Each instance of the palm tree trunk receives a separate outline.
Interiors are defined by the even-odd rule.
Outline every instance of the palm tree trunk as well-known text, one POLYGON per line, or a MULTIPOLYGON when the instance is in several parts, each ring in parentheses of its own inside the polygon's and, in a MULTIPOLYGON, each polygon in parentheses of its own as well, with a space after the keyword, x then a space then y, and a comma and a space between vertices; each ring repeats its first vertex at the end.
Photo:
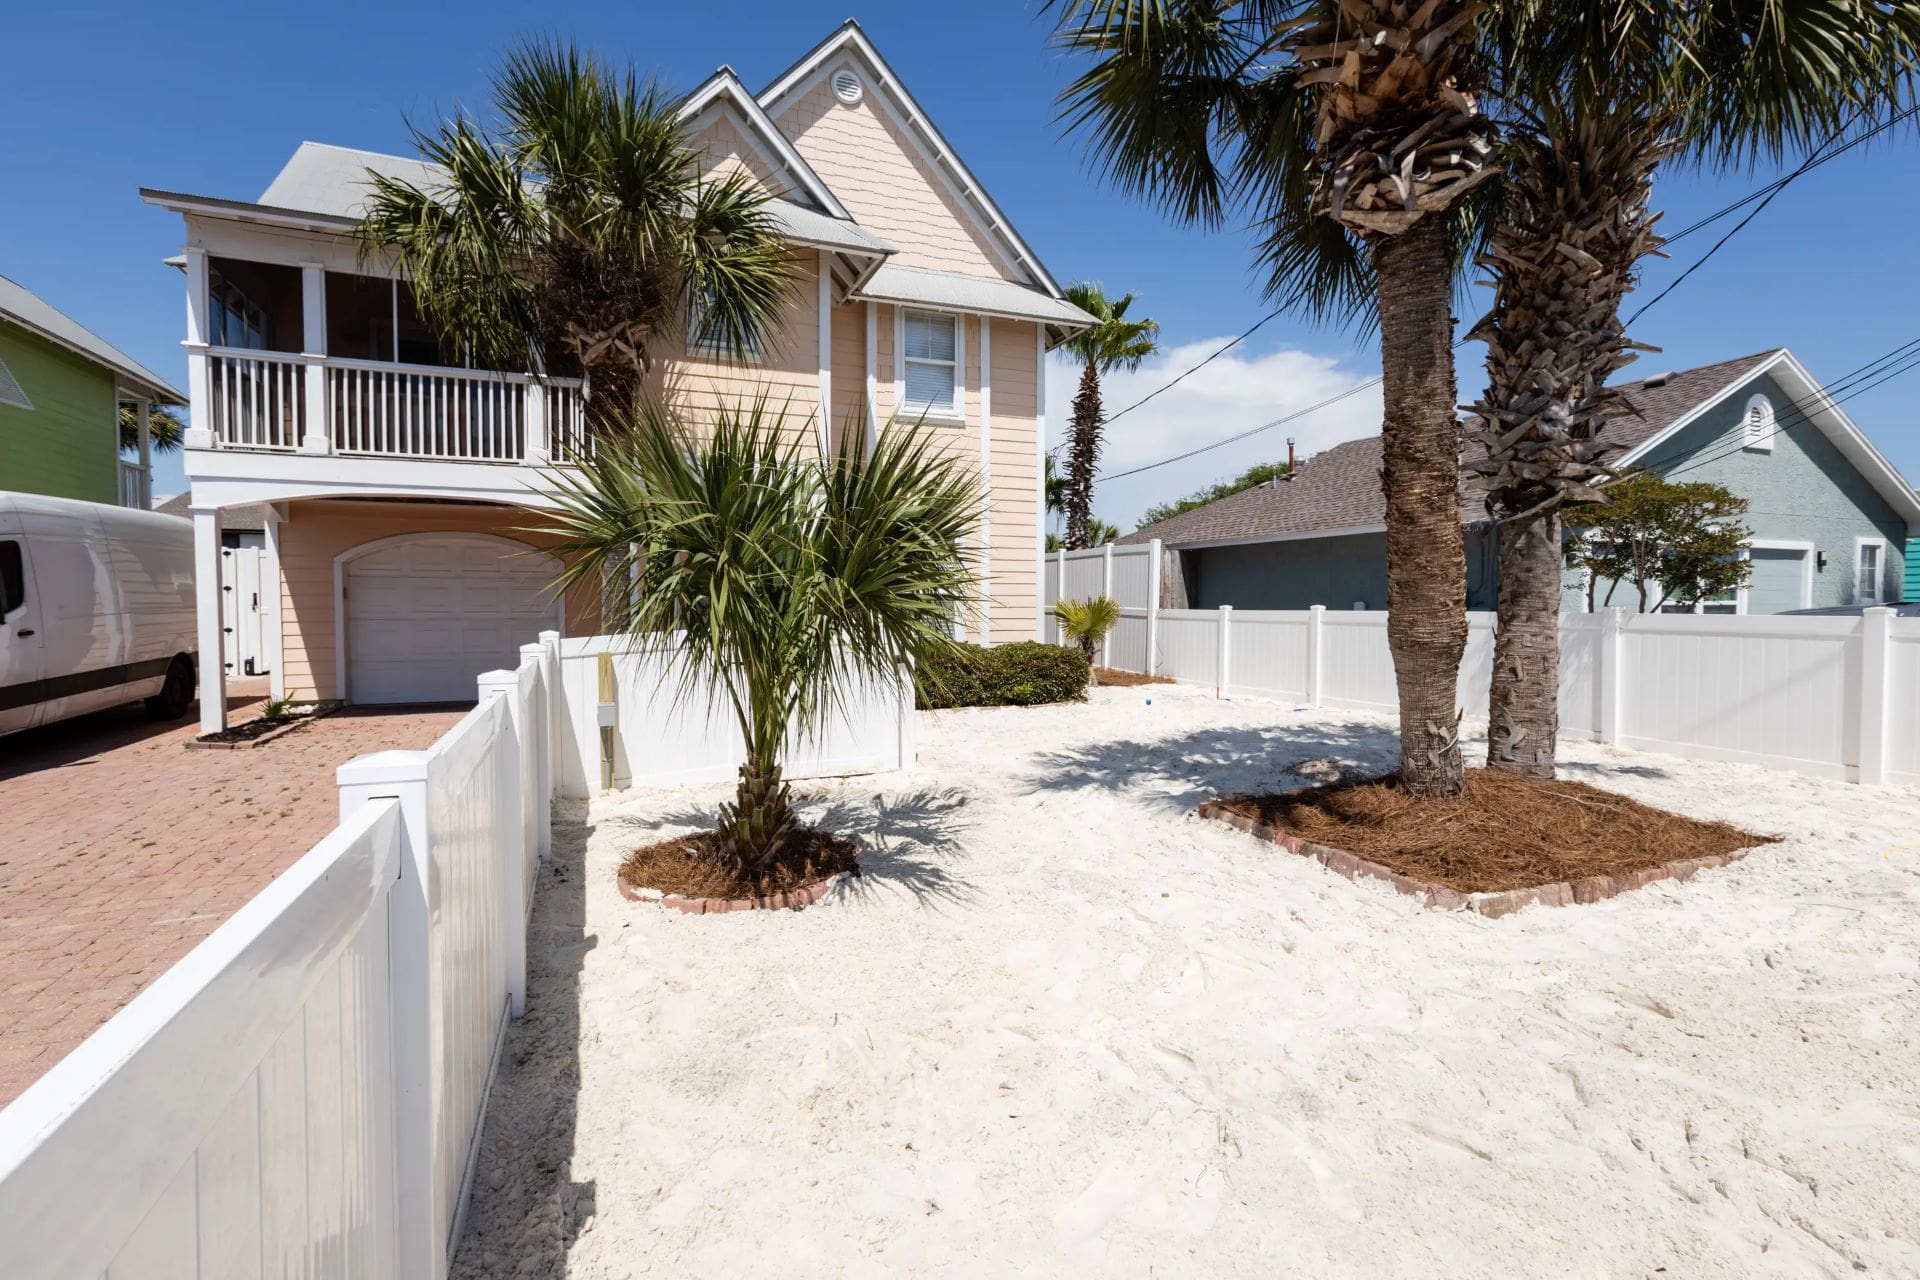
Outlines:
POLYGON ((1097 368, 1090 363, 1085 366, 1072 409, 1064 546, 1069 550, 1084 549, 1088 544, 1092 486, 1099 452, 1102 420, 1101 392, 1097 368))
POLYGON ((1464 546, 1459 482, 1461 433, 1454 415, 1456 392, 1451 308, 1452 258, 1446 218, 1428 215, 1400 234, 1371 239, 1379 292, 1384 407, 1382 481, 1386 503, 1389 647, 1394 660, 1399 699, 1402 784, 1417 797, 1445 797, 1459 794, 1465 784, 1458 736, 1457 679, 1467 637, 1464 546))
POLYGON ((1557 711, 1560 601, 1560 522, 1557 512, 1500 525, 1498 617, 1489 710, 1489 768, 1520 776, 1548 781, 1554 777, 1558 722, 1557 711))
POLYGON ((778 761, 751 753, 740 769, 734 802, 720 806, 718 827, 723 851, 744 875, 752 876, 765 888, 768 871, 786 849, 787 842, 798 826, 792 807, 790 790, 778 761))

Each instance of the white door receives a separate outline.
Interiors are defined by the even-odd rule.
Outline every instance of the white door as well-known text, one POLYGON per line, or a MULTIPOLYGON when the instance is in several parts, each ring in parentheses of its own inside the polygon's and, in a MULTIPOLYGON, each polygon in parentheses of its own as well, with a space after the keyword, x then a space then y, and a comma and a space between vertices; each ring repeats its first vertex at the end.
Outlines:
POLYGON ((559 571, 558 561, 505 539, 473 534, 444 534, 413 538, 387 545, 347 562, 344 578, 347 657, 347 700, 360 704, 475 701, 477 676, 486 670, 517 668, 519 646, 536 641, 539 631, 558 628, 559 608, 547 589, 559 571))
POLYGON ((223 535, 223 579, 222 622, 227 641, 226 671, 229 676, 263 675, 268 672, 265 643, 262 571, 264 552, 264 534, 256 532, 234 532, 223 535))

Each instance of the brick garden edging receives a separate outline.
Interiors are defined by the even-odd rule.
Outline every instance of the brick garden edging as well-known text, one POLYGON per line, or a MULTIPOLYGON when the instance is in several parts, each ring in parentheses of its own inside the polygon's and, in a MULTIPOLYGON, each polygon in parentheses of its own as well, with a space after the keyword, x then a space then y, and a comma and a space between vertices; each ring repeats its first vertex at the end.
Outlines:
POLYGON ((1333 847, 1307 841, 1226 808, 1219 800, 1203 801, 1196 811, 1198 817, 1223 823, 1317 861, 1330 870, 1352 880, 1363 876, 1387 881, 1399 892, 1421 898, 1425 906, 1446 910, 1470 910, 1494 919, 1532 905, 1560 906, 1597 902, 1663 879, 1686 880, 1700 870, 1727 865, 1745 856, 1745 851, 1677 860, 1633 871, 1497 892, 1466 893, 1400 873, 1386 866, 1333 847))
POLYGON ((737 899, 684 896, 647 888, 630 886, 623 876, 616 874, 616 885, 622 897, 633 902, 648 903, 694 915, 727 913, 750 910, 799 910, 818 901, 843 880, 858 873, 857 868, 852 871, 843 871, 816 883, 801 888, 761 897, 737 899))

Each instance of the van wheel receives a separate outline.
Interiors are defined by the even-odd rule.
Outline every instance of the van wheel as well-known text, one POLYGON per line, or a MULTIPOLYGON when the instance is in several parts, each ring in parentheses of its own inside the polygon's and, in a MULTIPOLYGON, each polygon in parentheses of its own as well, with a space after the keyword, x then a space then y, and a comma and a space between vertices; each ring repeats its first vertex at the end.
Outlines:
POLYGON ((192 704, 195 690, 195 675, 192 663, 186 656, 181 655, 174 658, 167 671, 163 685, 159 693, 144 702, 150 718, 157 721, 177 720, 186 714, 192 704))

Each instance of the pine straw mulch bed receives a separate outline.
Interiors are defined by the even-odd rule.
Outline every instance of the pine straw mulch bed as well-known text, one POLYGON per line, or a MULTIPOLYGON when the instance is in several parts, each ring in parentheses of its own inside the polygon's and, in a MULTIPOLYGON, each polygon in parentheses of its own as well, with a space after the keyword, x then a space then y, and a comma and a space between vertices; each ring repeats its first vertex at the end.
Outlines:
POLYGON ((1484 769, 1467 770, 1465 795, 1453 800, 1418 801, 1397 787, 1395 776, 1336 783, 1280 794, 1227 796, 1201 805, 1201 816, 1221 819, 1319 860, 1344 875, 1364 874, 1390 879, 1404 892, 1423 894, 1431 906, 1469 907, 1494 916, 1538 901, 1554 905, 1593 901, 1663 878, 1685 878, 1701 868, 1729 863, 1749 849, 1776 841, 1726 824, 1696 820, 1575 781, 1535 782, 1484 769))
POLYGON ((1102 687, 1135 687, 1146 685, 1176 683, 1170 678, 1125 671, 1095 666, 1092 670, 1093 684, 1102 687))
POLYGON ((717 833, 703 832, 677 837, 637 848, 621 863, 617 877, 624 890, 654 891, 672 906, 684 901, 737 904, 733 909, 807 906, 818 894, 809 891, 843 874, 859 875, 856 843, 844 837, 805 828, 792 839, 786 852, 763 880, 743 876, 719 856, 717 833))

